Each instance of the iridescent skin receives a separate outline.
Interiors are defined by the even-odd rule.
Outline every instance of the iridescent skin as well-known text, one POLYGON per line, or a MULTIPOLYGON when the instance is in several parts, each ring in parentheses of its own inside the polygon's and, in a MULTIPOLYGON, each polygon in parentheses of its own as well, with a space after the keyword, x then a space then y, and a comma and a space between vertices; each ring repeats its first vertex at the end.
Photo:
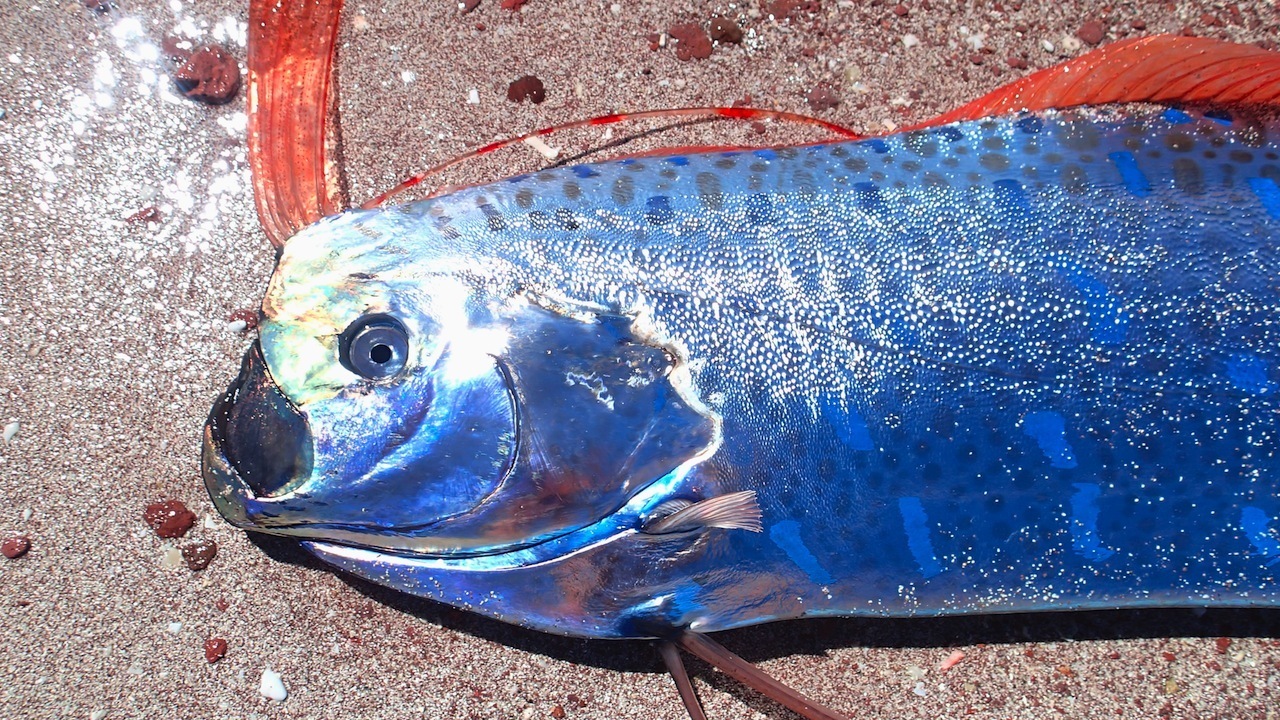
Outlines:
POLYGON ((1275 457, 1280 389, 1280 124, 1160 113, 1050 113, 973 122, 867 141, 751 152, 642 158, 546 171, 387 210, 351 212, 319 222, 287 242, 264 304, 259 367, 243 387, 277 386, 285 401, 252 405, 270 428, 278 411, 309 459, 286 470, 288 493, 264 500, 241 482, 215 428, 206 443, 206 482, 223 515, 245 527, 301 537, 325 561, 380 583, 543 631, 591 637, 662 637, 674 628, 712 631, 779 619, 823 615, 918 615, 1153 605, 1276 606, 1280 603, 1280 461, 1275 457), (394 382, 370 385, 340 366, 332 339, 365 312, 388 312, 403 320, 415 344, 409 368, 394 382), (654 536, 639 529, 663 500, 705 498, 754 489, 763 512, 764 533, 718 530, 654 536))

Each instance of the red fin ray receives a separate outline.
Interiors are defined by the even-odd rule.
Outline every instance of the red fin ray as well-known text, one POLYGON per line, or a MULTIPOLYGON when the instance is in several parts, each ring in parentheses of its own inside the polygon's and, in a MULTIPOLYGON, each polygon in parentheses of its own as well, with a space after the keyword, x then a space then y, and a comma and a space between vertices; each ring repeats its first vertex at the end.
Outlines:
POLYGON ((321 218, 345 209, 336 166, 328 161, 326 135, 329 107, 330 74, 342 0, 282 0, 270 2, 250 2, 247 101, 249 158, 256 206, 264 232, 275 247, 281 247, 291 234, 321 218))

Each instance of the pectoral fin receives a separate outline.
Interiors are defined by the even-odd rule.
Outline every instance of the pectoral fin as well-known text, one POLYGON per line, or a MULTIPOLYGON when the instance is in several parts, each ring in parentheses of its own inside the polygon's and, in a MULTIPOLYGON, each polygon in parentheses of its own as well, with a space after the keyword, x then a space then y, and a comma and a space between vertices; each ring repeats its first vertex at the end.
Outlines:
POLYGON ((754 491, 739 491, 695 502, 681 499, 667 501, 655 508, 652 518, 644 524, 642 531, 648 534, 666 534, 713 528, 747 530, 753 532, 762 532, 761 511, 754 491))

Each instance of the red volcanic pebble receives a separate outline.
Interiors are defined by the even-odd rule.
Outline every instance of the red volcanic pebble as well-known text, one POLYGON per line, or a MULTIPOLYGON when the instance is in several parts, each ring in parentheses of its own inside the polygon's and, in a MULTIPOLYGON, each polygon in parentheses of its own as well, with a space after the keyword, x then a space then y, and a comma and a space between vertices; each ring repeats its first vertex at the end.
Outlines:
POLYGON ((545 88, 543 82, 535 76, 527 75, 514 80, 509 86, 507 96, 510 101, 520 103, 526 98, 535 104, 541 104, 545 99, 545 88))
POLYGON ((1167 662, 1173 662, 1176 660, 1176 656, 1173 652, 1163 651, 1162 654, 1162 658, 1167 662))
POLYGON ((711 39, 698 23, 682 23, 670 27, 667 32, 676 42, 676 54, 678 59, 682 61, 689 61, 693 59, 706 59, 710 57, 712 50, 711 39))
POLYGON ((555 705, 551 711, 551 717, 557 720, 561 720, 566 717, 566 713, 562 705, 555 705))
POLYGON ((225 612, 229 608, 230 604, 225 598, 219 598, 214 604, 215 608, 221 612, 225 612))
POLYGON ((1097 45, 1102 42, 1105 36, 1105 29, 1101 22, 1095 20, 1091 20, 1084 23, 1075 33, 1077 37, 1083 42, 1090 45, 1097 45))
POLYGON ((1009 67, 1015 69, 1024 70, 1028 68, 1028 63, 1023 59, 1016 56, 1009 56, 1006 61, 1009 67))
POLYGON ((220 638, 209 638, 204 643, 204 652, 206 660, 210 663, 216 662, 224 657, 227 651, 228 645, 227 640, 220 638))
POLYGON ((818 0, 776 0, 765 5, 765 14, 771 15, 778 20, 797 17, 803 14, 815 14, 821 9, 818 0))
POLYGON ((460 0, 459 4, 461 12, 465 14, 472 11, 478 7, 480 3, 480 0, 460 0))
POLYGON ((503 9, 513 11, 517 11, 529 0, 502 0, 499 6, 503 9))
POLYGON ((1231 638, 1225 637, 1218 637, 1215 642, 1215 649, 1218 654, 1226 654, 1232 642, 1231 638))
POLYGON ((5 539, 0 545, 0 551, 6 558, 13 559, 19 558, 26 554, 31 548, 31 542, 26 536, 13 536, 5 539))
POLYGON ((899 4, 894 7, 892 11, 896 16, 901 17, 907 16, 909 14, 909 10, 904 4, 899 4))
POLYGON ((245 328, 243 332, 248 332, 253 330, 257 327, 258 317, 258 313, 256 310, 244 309, 233 311, 227 320, 232 321, 241 321, 245 323, 245 328))
POLYGON ((144 520, 161 538, 178 538, 183 536, 190 528, 194 524, 195 516, 184 504, 176 500, 171 500, 148 505, 144 513, 144 520))
POLYGON ((731 43, 736 44, 741 42, 743 38, 743 32, 736 22, 730 19, 719 17, 713 17, 710 21, 709 26, 710 36, 712 40, 723 43, 731 43))
POLYGON ((215 557, 217 552, 217 544, 211 540, 200 540, 186 545, 181 548, 181 554, 189 569, 193 571, 199 571, 205 569, 215 557))
POLYGON ((832 87, 824 83, 820 83, 806 94, 806 100, 812 109, 817 112, 820 112, 832 109, 838 106, 840 102, 839 98, 835 93, 832 87))
POLYGON ((235 58, 218 45, 198 47, 189 54, 173 76, 178 88, 191 98, 211 104, 220 104, 229 101, 236 93, 240 84, 240 70, 235 58))

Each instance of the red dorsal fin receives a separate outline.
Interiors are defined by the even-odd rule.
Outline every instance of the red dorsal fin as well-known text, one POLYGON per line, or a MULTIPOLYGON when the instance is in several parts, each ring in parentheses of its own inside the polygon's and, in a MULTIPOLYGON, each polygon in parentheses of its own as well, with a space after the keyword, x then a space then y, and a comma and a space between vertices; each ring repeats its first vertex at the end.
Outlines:
POLYGON ((329 104, 330 71, 342 0, 255 0, 250 3, 247 98, 249 160, 257 209, 264 232, 275 247, 280 247, 297 230, 345 208, 336 169, 327 162, 326 127, 329 104))
POLYGON ((959 108, 918 126, 926 127, 1025 110, 1034 111, 1085 105, 1138 102, 1222 105, 1243 105, 1273 108, 1280 107, 1280 54, 1252 46, 1205 38, 1160 35, 1117 42, 1016 81, 959 108))
MULTIPOLYGON (((551 126, 489 144, 454 157, 412 176, 391 189, 363 203, 360 207, 367 209, 379 207, 394 196, 418 185, 425 179, 463 162, 535 137, 543 137, 566 129, 615 124, 655 118, 701 118, 755 121, 770 120, 816 126, 848 139, 858 139, 862 137, 859 133, 834 123, 798 113, 746 107, 698 107, 651 110, 631 113, 617 113, 551 126)), ((672 153, 673 149, 663 149, 635 155, 640 156, 672 153)), ((712 149, 734 149, 717 147, 712 149)))

